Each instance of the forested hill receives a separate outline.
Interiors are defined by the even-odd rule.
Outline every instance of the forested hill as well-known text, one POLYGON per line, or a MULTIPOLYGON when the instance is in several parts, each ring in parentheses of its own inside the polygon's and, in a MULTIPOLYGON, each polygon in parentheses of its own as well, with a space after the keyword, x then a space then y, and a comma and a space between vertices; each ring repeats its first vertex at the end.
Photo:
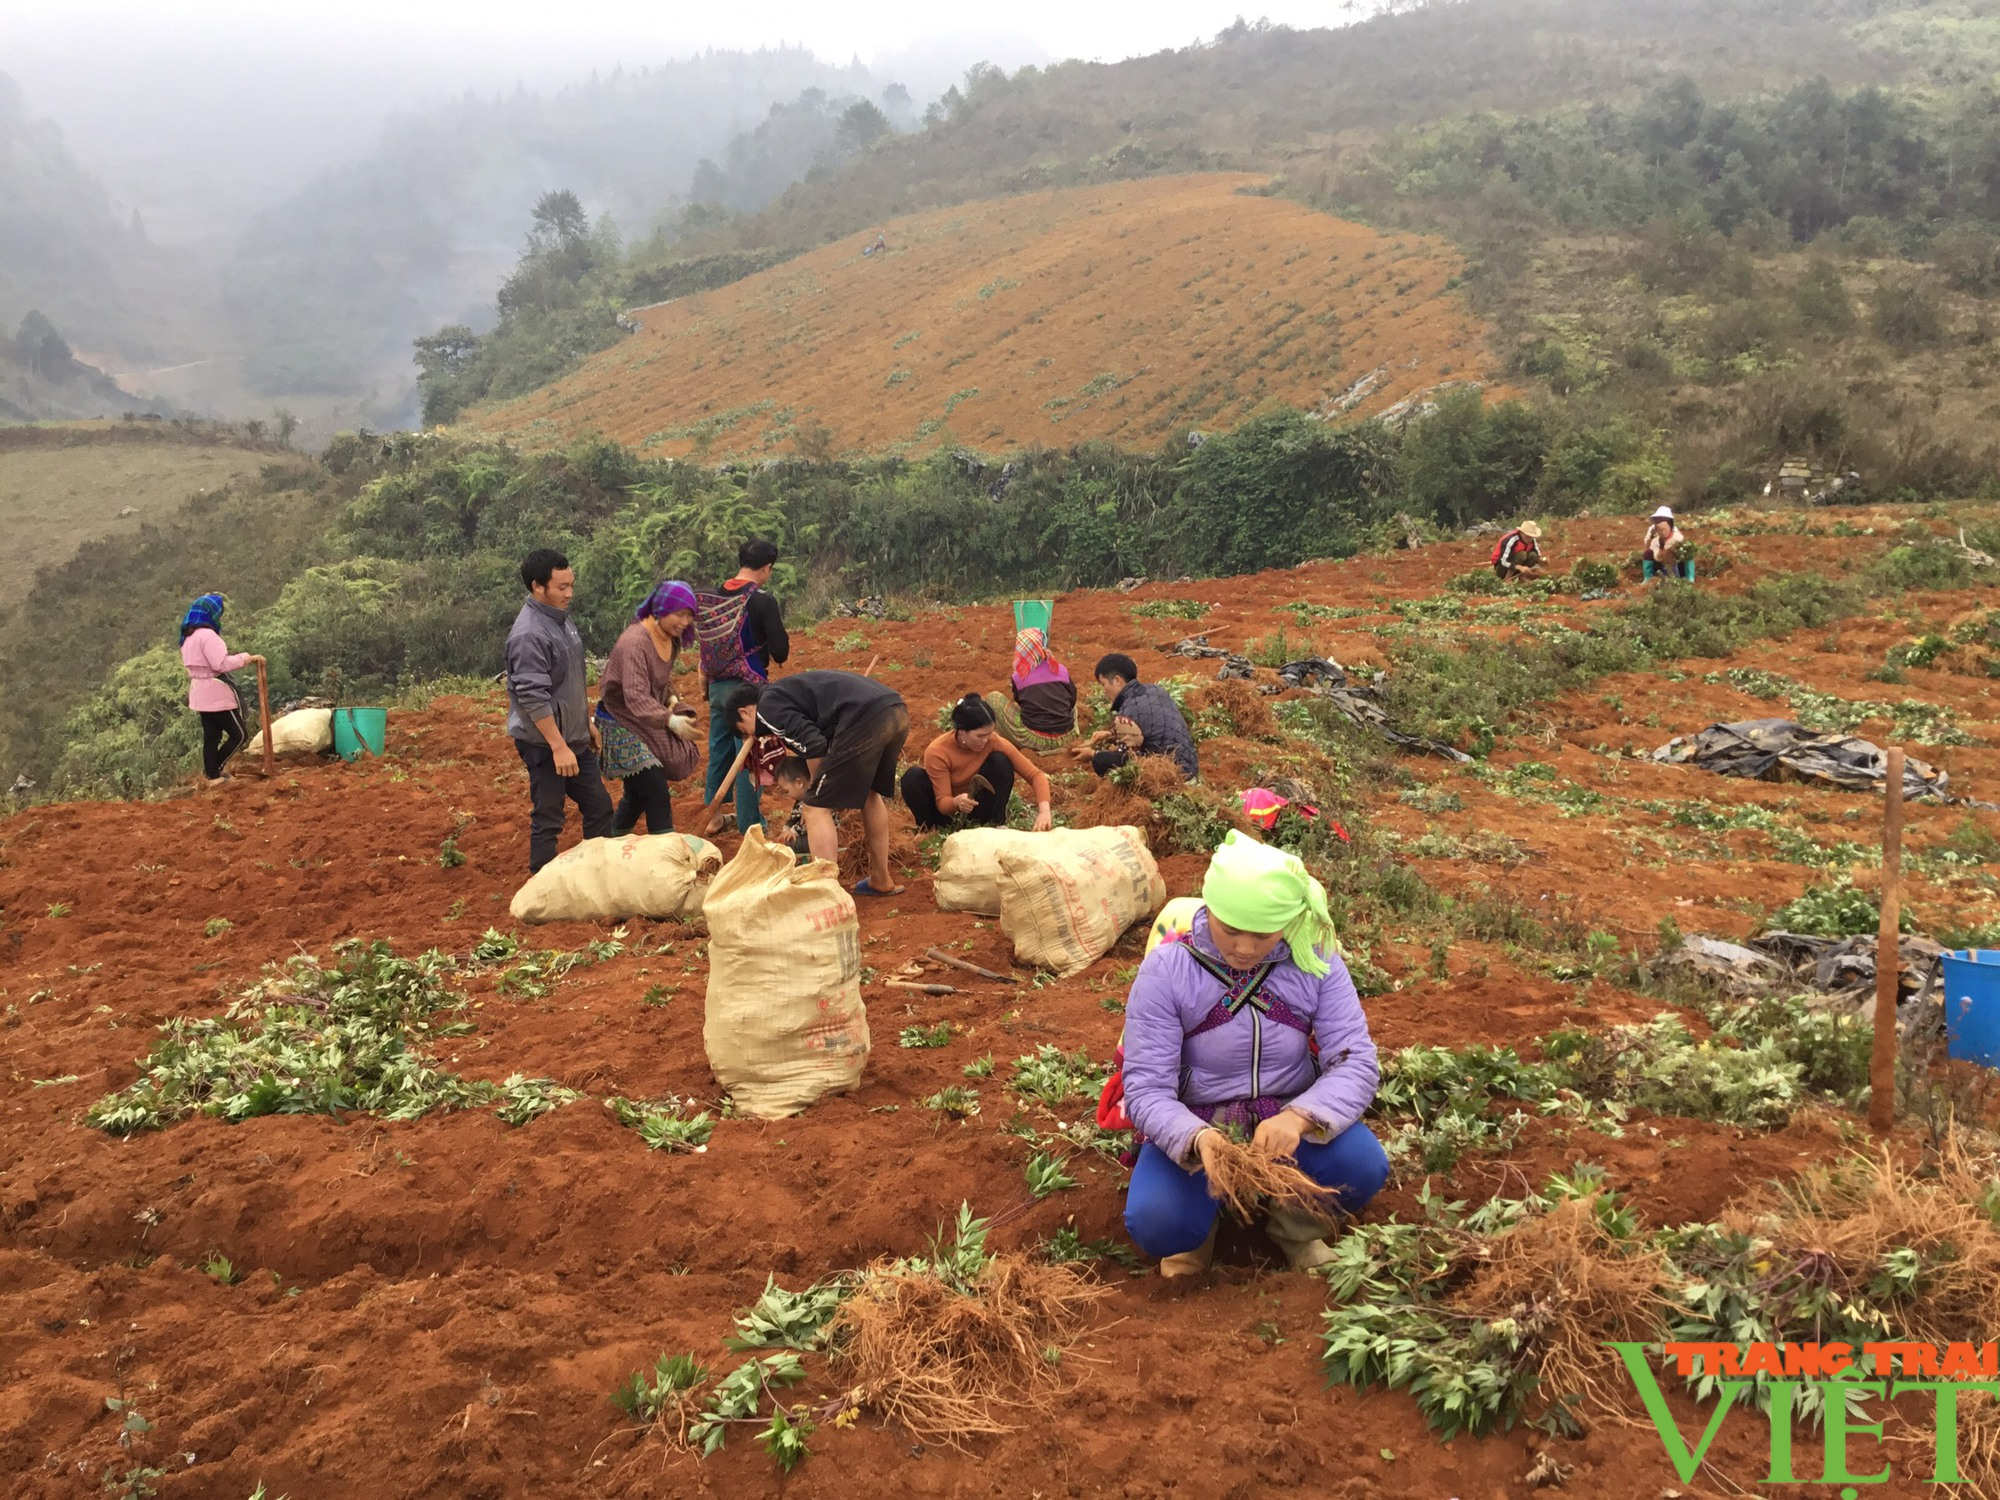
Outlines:
POLYGON ((608 76, 548 96, 523 92, 493 100, 472 98, 392 122, 368 157, 316 178, 252 224, 227 275, 232 321, 252 359, 248 377, 263 390, 292 395, 332 394, 408 381, 410 338, 443 322, 475 321, 518 254, 534 203, 550 189, 571 190, 597 221, 608 215, 626 236, 642 235, 682 204, 698 165, 810 89, 835 97, 879 89, 863 70, 823 65, 804 50, 788 48, 747 53, 721 52, 608 76))
POLYGON ((1882 26, 1884 12, 1992 9, 1853 0, 1431 0, 1343 28, 1303 31, 1238 22, 1211 43, 1108 65, 1074 61, 1013 74, 976 68, 922 132, 885 141, 839 174, 797 184, 771 210, 740 228, 743 244, 810 243, 865 227, 876 218, 1002 192, 1161 171, 1221 167, 1273 168, 1316 181, 1356 142, 1388 130, 1484 109, 1523 114, 1577 101, 1609 100, 1678 74, 1721 97, 1823 76, 1836 86, 1889 81, 1914 71, 1909 34, 1882 26))

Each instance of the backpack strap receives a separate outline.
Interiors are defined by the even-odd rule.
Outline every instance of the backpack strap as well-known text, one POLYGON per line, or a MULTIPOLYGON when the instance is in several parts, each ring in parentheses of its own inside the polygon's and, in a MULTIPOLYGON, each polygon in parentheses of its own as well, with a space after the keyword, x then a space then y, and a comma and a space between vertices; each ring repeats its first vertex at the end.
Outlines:
POLYGON ((1223 995, 1200 1023, 1186 1034, 1191 1038, 1233 1021, 1247 1005, 1280 1023, 1310 1034, 1310 1025, 1281 1000, 1268 999, 1262 992, 1278 965, 1269 961, 1249 971, 1234 971, 1211 959, 1190 944, 1180 944, 1184 950, 1202 969, 1223 986, 1223 995))

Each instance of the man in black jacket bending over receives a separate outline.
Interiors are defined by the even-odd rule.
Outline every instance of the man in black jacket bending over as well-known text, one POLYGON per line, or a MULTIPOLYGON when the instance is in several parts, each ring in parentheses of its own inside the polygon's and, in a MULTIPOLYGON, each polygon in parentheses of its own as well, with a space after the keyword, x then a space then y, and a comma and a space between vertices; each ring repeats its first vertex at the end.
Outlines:
POLYGON ((893 882, 888 857, 890 824, 888 800, 896 794, 898 765, 911 726, 906 705, 897 692, 860 674, 831 670, 801 672, 768 684, 743 684, 730 695, 728 712, 737 735, 776 737, 791 755, 775 769, 776 785, 801 801, 811 856, 838 863, 838 840, 834 814, 841 809, 862 810, 869 873, 853 890, 859 896, 890 896, 902 891, 893 882))
POLYGON ((1198 757, 1192 734, 1178 706, 1163 688, 1139 681, 1137 664, 1129 655, 1114 653, 1101 658, 1095 669, 1095 678, 1113 707, 1115 729, 1096 731, 1089 744, 1072 747, 1073 756, 1089 759, 1092 769, 1101 776, 1128 762, 1132 755, 1170 755, 1190 783, 1199 777, 1198 757))

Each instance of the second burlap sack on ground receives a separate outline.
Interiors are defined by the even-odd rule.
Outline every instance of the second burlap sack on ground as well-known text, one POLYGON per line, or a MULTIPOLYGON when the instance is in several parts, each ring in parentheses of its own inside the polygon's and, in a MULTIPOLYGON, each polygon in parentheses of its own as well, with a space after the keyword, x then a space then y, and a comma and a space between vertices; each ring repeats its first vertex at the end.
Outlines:
POLYGON ((742 1112, 773 1120, 797 1114, 825 1093, 850 1087, 860 1080, 869 1054, 870 1036, 861 992, 858 923, 854 900, 839 882, 835 865, 821 860, 799 865, 789 847, 767 843, 762 830, 753 827, 709 891, 704 909, 710 933, 704 1040, 712 1071, 742 1112))
POLYGON ((1109 826, 1035 833, 1006 828, 972 828, 952 834, 944 841, 934 882, 934 897, 941 911, 970 911, 991 918, 1001 915, 1001 852, 1021 854, 1047 853, 1056 849, 1110 848, 1122 844, 1147 852, 1145 834, 1135 826, 1109 826))
POLYGON ((1166 901, 1166 885, 1153 858, 1136 829, 1107 830, 1126 837, 1056 841, 1052 835, 1037 835, 1032 845, 1002 847, 998 854, 1001 930, 1013 943, 1017 959, 1066 978, 1080 972, 1111 949, 1130 925, 1150 918, 1166 901))
POLYGON ((585 840, 555 858, 518 890, 509 908, 514 920, 531 923, 644 917, 656 919, 701 914, 710 881, 721 866, 720 851, 711 843, 689 835, 671 833, 585 840))
MULTIPOLYGON (((332 748, 332 709, 296 709, 273 720, 270 725, 273 754, 279 756, 319 754, 332 748)), ((261 751, 262 732, 253 732, 249 748, 253 751, 261 751)))

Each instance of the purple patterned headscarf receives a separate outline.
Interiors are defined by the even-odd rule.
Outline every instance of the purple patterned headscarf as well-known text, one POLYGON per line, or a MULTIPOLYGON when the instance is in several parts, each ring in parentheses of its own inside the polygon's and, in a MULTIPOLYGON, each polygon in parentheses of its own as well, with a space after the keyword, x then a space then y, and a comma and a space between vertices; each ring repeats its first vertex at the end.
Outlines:
MULTIPOLYGON (((689 584, 680 580, 668 580, 659 584, 635 613, 634 622, 660 617, 678 610, 686 610, 692 614, 698 607, 695 593, 689 584)), ((681 639, 681 646, 693 646, 696 640, 694 626, 691 620, 681 639)))

